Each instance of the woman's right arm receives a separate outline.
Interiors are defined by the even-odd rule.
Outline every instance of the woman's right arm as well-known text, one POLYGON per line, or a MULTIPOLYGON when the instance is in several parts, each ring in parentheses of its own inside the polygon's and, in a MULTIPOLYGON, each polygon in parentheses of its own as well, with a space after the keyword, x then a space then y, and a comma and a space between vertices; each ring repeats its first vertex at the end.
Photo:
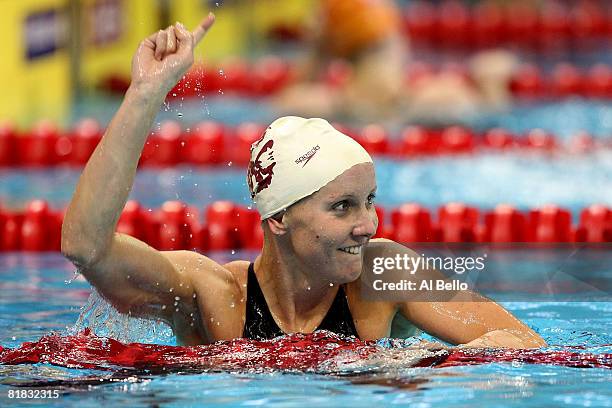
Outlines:
POLYGON ((178 23, 149 37, 140 44, 132 61, 132 82, 119 109, 83 171, 65 216, 62 228, 62 253, 78 267, 80 271, 119 311, 144 316, 154 316, 172 320, 178 302, 182 312, 191 313, 196 304, 192 296, 195 292, 191 277, 195 273, 202 272, 210 275, 211 287, 230 283, 226 270, 204 256, 188 251, 161 252, 132 237, 116 233, 115 229, 133 183, 140 155, 150 129, 167 93, 192 64, 194 47, 203 37, 214 21, 214 16, 210 15, 191 33, 178 23))

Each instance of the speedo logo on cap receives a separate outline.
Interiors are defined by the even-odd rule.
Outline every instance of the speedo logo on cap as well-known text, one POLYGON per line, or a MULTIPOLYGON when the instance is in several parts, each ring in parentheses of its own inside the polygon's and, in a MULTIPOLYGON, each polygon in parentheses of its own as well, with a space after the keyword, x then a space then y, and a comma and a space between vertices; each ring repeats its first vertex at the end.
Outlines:
POLYGON ((304 167, 312 157, 316 154, 319 149, 320 151, 320 147, 321 146, 317 145, 312 148, 306 153, 295 160, 295 163, 298 164, 303 163, 302 167, 304 167))

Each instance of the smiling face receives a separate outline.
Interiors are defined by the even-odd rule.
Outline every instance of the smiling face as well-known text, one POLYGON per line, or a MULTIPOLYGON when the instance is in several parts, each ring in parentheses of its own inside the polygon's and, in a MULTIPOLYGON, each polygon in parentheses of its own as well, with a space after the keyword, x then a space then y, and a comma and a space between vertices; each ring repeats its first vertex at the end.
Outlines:
POLYGON ((292 250, 297 261, 320 274, 322 279, 335 284, 340 284, 353 281, 359 277, 363 264, 364 247, 376 231, 378 221, 373 201, 375 196, 376 186, 374 167, 372 163, 364 163, 353 166, 315 193, 288 208, 282 219, 287 231, 284 238, 292 250))

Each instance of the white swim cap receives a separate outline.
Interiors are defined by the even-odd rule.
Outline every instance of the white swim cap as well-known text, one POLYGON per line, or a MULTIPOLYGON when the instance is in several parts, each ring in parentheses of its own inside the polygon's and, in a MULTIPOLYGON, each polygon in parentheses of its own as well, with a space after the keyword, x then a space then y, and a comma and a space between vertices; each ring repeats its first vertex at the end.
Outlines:
POLYGON ((288 207, 299 200, 312 194, 353 166, 362 163, 372 163, 372 159, 363 147, 350 137, 333 128, 326 120, 316 118, 308 119, 292 116, 278 118, 270 125, 259 140, 252 144, 247 179, 252 198, 263 220, 288 207))

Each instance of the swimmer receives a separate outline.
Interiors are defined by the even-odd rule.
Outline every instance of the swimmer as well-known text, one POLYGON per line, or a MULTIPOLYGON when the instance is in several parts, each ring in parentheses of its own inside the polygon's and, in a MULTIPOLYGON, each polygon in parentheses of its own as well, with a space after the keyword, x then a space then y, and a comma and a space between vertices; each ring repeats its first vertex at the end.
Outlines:
POLYGON ((235 261, 223 265, 193 251, 159 251, 132 237, 114 232, 132 186, 140 155, 153 122, 167 94, 193 63, 195 48, 215 21, 212 13, 190 33, 180 22, 154 34, 140 44, 132 60, 132 82, 120 107, 82 173, 62 226, 62 252, 112 305, 124 314, 165 321, 172 327, 179 343, 187 345, 203 344, 243 337, 257 339, 273 338, 284 333, 309 332, 322 329, 367 340, 388 337, 393 318, 399 314, 417 327, 448 343, 479 347, 504 347, 523 348, 545 346, 543 339, 496 303, 482 298, 478 302, 390 301, 366 301, 360 297, 360 282, 372 273, 372 258, 408 254, 415 257, 414 251, 392 241, 373 238, 378 222, 374 206, 376 183, 374 166, 368 153, 349 137, 336 130, 326 120, 284 117, 274 121, 252 148, 248 176, 249 189, 263 221, 264 245, 255 262, 235 261))
POLYGON ((298 113, 305 116, 332 116, 367 122, 393 119, 404 111, 404 93, 403 82, 408 50, 401 32, 400 11, 393 0, 320 0, 309 29, 310 35, 306 44, 307 56, 297 63, 296 83, 283 90, 275 99, 275 107, 282 112, 298 113), (346 76, 332 86, 321 79, 328 76, 327 71, 334 65, 341 67, 346 76))
POLYGON ((407 123, 437 126, 470 122, 484 112, 504 111, 512 101, 508 85, 518 60, 511 52, 502 50, 488 50, 477 53, 469 62, 467 73, 445 68, 439 73, 432 72, 406 82, 406 71, 412 61, 410 46, 401 24, 401 10, 394 0, 319 0, 317 10, 308 31, 309 35, 306 43, 307 55, 296 63, 295 82, 280 92, 272 101, 278 111, 305 116, 322 116, 362 124, 383 122, 389 127, 397 127, 407 123))

